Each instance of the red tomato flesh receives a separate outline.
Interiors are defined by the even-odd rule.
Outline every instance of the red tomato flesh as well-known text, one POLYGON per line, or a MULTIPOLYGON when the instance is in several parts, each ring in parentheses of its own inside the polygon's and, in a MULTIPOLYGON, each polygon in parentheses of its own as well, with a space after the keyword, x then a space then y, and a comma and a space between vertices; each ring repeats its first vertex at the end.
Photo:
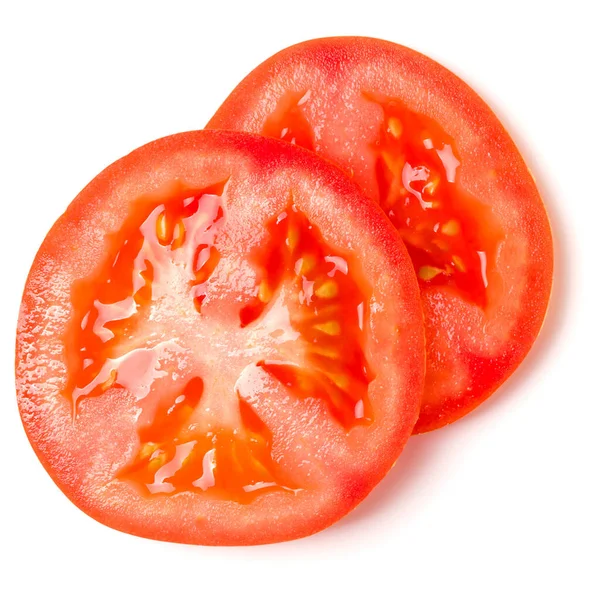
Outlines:
POLYGON ((121 530, 155 539, 204 544, 256 544, 292 539, 318 531, 344 515, 369 492, 396 460, 417 418, 423 379, 424 347, 418 288, 406 251, 392 226, 343 174, 314 155, 289 144, 241 133, 196 132, 165 138, 141 148, 105 170, 78 196, 48 235, 33 264, 23 299, 17 342, 17 387, 23 423, 34 448, 56 483, 79 507, 100 521, 121 530))
POLYGON ((368 38, 330 38, 302 43, 282 51, 258 67, 232 92, 207 127, 253 131, 303 146, 340 165, 383 210, 405 241, 419 279, 427 332, 427 377, 421 415, 414 432, 428 431, 454 421, 477 406, 505 381, 527 354, 541 326, 549 298, 552 276, 552 239, 547 217, 533 180, 512 141, 490 109, 465 83, 430 59, 401 46, 368 38))

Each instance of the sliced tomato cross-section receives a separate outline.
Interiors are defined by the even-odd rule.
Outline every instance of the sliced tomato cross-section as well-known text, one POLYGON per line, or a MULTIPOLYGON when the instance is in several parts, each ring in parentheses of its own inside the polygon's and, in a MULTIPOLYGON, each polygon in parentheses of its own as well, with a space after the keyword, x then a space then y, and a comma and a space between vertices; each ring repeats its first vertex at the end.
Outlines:
POLYGON ((207 127, 257 132, 303 146, 338 164, 382 208, 405 241, 420 282, 427 337, 427 376, 421 415, 414 432, 428 431, 454 421, 476 407, 504 382, 526 355, 540 330, 548 302, 552 278, 552 237, 546 213, 532 177, 510 137, 487 105, 460 79, 430 59, 407 48, 381 40, 351 37, 314 40, 283 50, 258 67, 243 80, 213 117, 207 127))
POLYGON ((296 538, 322 529, 347 513, 371 490, 396 460, 417 419, 424 374, 424 336, 417 282, 407 253, 392 225, 341 171, 308 152, 278 141, 242 133, 194 132, 152 142, 110 166, 87 186, 52 228, 35 259, 24 293, 17 340, 17 391, 22 418, 31 443, 50 475, 73 502, 99 521, 126 532, 157 539, 200 544, 258 544, 296 538))

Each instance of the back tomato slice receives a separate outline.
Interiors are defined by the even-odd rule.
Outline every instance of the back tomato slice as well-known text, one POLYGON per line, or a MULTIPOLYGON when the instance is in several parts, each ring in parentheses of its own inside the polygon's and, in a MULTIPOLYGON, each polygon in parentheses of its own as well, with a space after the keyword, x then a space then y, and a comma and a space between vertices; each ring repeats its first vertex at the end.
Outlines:
POLYGON ((84 189, 50 231, 33 264, 24 293, 18 328, 16 370, 19 407, 28 437, 51 477, 72 501, 92 517, 119 530, 156 539, 199 544, 258 544, 292 539, 314 533, 342 517, 367 495, 397 459, 417 419, 424 376, 424 336, 417 284, 408 255, 396 231, 377 207, 337 168, 290 144, 242 133, 194 132, 161 139, 141 148, 107 168, 84 189))
POLYGON ((260 65, 240 83, 209 123, 208 128, 233 129, 258 132, 306 147, 341 166, 384 211, 405 240, 419 279, 427 333, 427 374, 422 410, 414 433, 429 431, 455 421, 485 400, 506 380, 527 354, 542 325, 550 294, 553 266, 551 231, 545 210, 533 180, 516 147, 492 111, 469 86, 434 61, 407 48, 377 39, 351 37, 312 40, 284 50, 260 65))

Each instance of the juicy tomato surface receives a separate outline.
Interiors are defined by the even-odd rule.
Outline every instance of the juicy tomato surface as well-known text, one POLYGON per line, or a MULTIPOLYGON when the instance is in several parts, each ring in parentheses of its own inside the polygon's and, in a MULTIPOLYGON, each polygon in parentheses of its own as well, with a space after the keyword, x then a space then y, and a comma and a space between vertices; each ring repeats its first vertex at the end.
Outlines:
POLYGON ((422 410, 414 433, 426 432, 457 420, 490 396, 511 374, 528 353, 542 325, 550 295, 553 267, 552 235, 546 213, 535 183, 513 142, 493 112, 468 85, 434 61, 408 48, 376 39, 351 37, 312 40, 289 48, 271 57, 246 77, 217 112, 207 127, 258 132, 306 147, 341 166, 384 211, 400 233, 410 253, 420 283, 427 338, 427 371, 422 410))
POLYGON ((26 285, 18 324, 16 366, 17 394, 23 423, 34 450, 58 486, 81 510, 113 528, 149 538, 195 544, 257 544, 287 540, 315 533, 343 516, 367 495, 398 457, 417 419, 424 378, 424 335, 417 280, 403 243, 383 213, 337 168, 313 154, 283 142, 243 133, 206 131, 178 134, 146 145, 107 168, 84 189, 50 231, 37 254, 26 285))

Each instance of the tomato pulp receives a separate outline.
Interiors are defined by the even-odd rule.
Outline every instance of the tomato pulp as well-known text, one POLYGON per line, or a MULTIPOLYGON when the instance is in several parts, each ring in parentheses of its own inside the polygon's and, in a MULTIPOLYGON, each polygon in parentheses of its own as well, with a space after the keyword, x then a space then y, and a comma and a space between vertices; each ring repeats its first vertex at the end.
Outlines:
POLYGON ((338 169, 306 151, 282 142, 242 133, 196 132, 171 136, 144 146, 106 169, 84 189, 50 231, 33 264, 23 298, 17 340, 17 392, 22 419, 31 444, 54 480, 73 502, 96 519, 119 530, 156 539, 199 544, 259 544, 296 538, 321 530, 348 512, 376 485, 397 458, 416 421, 424 377, 424 338, 417 282, 404 246, 385 216, 338 169))
POLYGON ((348 37, 312 40, 281 51, 256 69, 231 93, 207 127, 258 132, 307 148, 341 166, 384 211, 407 245, 419 280, 427 335, 427 372, 424 398, 415 433, 436 429, 465 415, 493 393, 523 360, 540 330, 549 299, 552 277, 552 239, 546 212, 533 180, 512 140, 488 106, 460 79, 430 59, 407 48, 380 40, 348 37))

